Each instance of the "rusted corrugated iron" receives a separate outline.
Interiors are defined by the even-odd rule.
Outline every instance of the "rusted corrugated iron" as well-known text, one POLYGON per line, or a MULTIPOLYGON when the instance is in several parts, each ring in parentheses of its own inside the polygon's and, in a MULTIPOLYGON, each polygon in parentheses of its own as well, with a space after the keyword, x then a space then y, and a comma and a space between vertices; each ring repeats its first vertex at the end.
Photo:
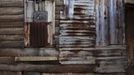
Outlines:
MULTIPOLYGON (((59 49, 61 50, 60 53, 60 59, 62 64, 91 64, 95 63, 95 60, 93 56, 92 57, 92 53, 88 52, 87 53, 90 53, 87 55, 86 53, 85 55, 86 51, 83 50, 93 47, 95 47, 95 37, 96 39, 95 25, 94 8, 94 1, 92 0, 74 0, 74 4, 73 8, 74 10, 73 17, 70 18, 72 19, 67 18, 66 15, 64 16, 61 15, 59 27, 60 27, 59 34, 60 34, 59 37, 59 49), (73 49, 70 51, 68 51, 68 49, 73 49), (66 50, 67 51, 62 51, 62 50, 66 50)), ((66 10, 67 9, 63 10, 66 11, 66 10)), ((71 10, 70 12, 72 12, 71 10)))
POLYGON ((47 28, 48 30, 47 26, 48 24, 44 22, 32 22, 34 23, 30 23, 30 47, 46 47, 48 44, 48 31, 47 28))

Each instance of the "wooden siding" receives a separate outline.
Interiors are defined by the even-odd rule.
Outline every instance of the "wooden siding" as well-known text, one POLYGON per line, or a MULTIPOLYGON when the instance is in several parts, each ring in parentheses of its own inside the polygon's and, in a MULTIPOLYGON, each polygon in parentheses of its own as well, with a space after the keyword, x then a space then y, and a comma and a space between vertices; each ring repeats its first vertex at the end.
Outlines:
MULTIPOLYGON (((127 64, 127 55, 125 42, 124 21, 123 23, 124 17, 123 12, 123 4, 124 4, 123 0, 75 0, 74 7, 74 11, 73 18, 66 15, 64 11, 65 11, 65 6, 63 0, 53 0, 56 2, 53 6, 55 10, 53 10, 55 14, 51 15, 54 18, 50 18, 54 20, 54 22, 47 28, 48 30, 48 39, 50 39, 49 43, 54 44, 57 46, 53 48, 24 48, 24 43, 23 39, 29 37, 23 35, 30 35, 27 25, 23 26, 24 22, 23 18, 24 14, 23 0, 0 0, 1 1, 0 6, 0 20, 0 75, 36 75, 125 75, 127 64), (115 22, 115 19, 111 19, 116 12, 116 17, 113 18, 120 19, 115 22), (116 31, 112 32, 110 25, 114 26, 116 31), (8 8, 6 10, 2 11, 4 7, 8 8), (114 9, 112 8, 117 7, 117 9, 112 10, 114 9), (117 5, 113 5, 113 1, 115 4, 117 5), (6 13, 10 11, 12 12, 10 13, 6 13), (27 34, 23 34, 23 30, 25 33, 27 34), (12 11, 10 9, 14 8, 12 11), (110 24, 113 23, 115 24, 110 24), (117 24, 117 29, 116 27, 117 24), (115 41, 110 41, 113 40, 115 41)), ((29 42, 30 38, 27 38, 25 43, 29 42)))
POLYGON ((1 49, 3 47, 7 48, 8 47, 12 48, 10 47, 24 47, 24 44, 23 37, 24 39, 23 34, 23 18, 24 14, 23 7, 23 0, 0 0, 0 45, 1 49))

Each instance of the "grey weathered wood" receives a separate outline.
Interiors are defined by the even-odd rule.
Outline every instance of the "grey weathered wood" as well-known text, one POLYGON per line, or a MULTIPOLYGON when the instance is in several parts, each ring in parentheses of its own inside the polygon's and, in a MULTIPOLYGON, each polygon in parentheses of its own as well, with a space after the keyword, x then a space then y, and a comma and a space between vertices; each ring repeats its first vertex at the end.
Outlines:
POLYGON ((18 47, 23 48, 24 46, 24 41, 0 41, 0 48, 20 48, 18 47))
POLYGON ((39 72, 23 72, 22 75, 43 75, 39 72))
POLYGON ((37 72, 50 73, 67 73, 71 72, 72 73, 88 73, 93 72, 93 68, 96 66, 92 65, 53 65, 46 64, 44 65, 45 64, 41 65, 25 64, 18 64, 14 65, 0 64, 0 69, 1 71, 5 70, 12 71, 28 71, 35 72, 33 71, 37 72))
POLYGON ((15 21, 13 22, 18 21, 23 21, 24 17, 22 13, 21 15, 0 15, 0 21, 10 21, 8 22, 12 21, 10 22, 15 21))
POLYGON ((10 34, 15 35, 22 35, 23 33, 23 28, 0 28, 0 35, 12 35, 10 34))
POLYGON ((0 56, 13 56, 11 57, 18 56, 58 56, 59 53, 56 49, 52 48, 0 48, 0 56))
POLYGON ((26 56, 28 57, 24 56, 23 56, 21 57, 15 57, 15 61, 19 61, 22 62, 26 61, 27 62, 40 61, 57 61, 58 59, 58 57, 54 56, 56 57, 52 56, 54 57, 50 56, 43 56, 45 57, 41 56, 34 56, 30 57, 32 56, 26 56))
POLYGON ((90 73, 43 73, 43 75, 94 75, 96 74, 90 73))
POLYGON ((0 22, 0 28, 16 28, 23 27, 23 24, 25 23, 21 22, 0 22))
POLYGON ((23 7, 24 5, 23 4, 23 0, 1 0, 0 3, 0 7, 23 7))
POLYGON ((16 15, 23 14, 24 13, 23 8, 13 7, 2 8, 1 6, 0 11, 0 15, 16 15))
POLYGON ((0 35, 0 41, 23 41, 24 40, 24 36, 22 35, 0 35))
POLYGON ((0 57, 0 64, 12 64, 16 63, 15 60, 15 58, 13 57, 0 57))
POLYGON ((5 71, 0 71, 0 75, 22 75, 22 73, 21 72, 17 72, 5 71))

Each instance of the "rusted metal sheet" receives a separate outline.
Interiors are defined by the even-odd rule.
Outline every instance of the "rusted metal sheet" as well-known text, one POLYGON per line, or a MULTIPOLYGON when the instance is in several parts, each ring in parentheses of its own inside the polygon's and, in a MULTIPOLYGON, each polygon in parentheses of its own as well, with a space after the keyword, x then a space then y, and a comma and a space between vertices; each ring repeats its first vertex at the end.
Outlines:
POLYGON ((124 0, 99 0, 101 1, 96 0, 96 25, 97 37, 96 41, 97 40, 96 42, 97 46, 103 46, 112 45, 110 44, 114 45, 125 44, 125 34, 124 30, 125 32, 124 28, 125 30, 124 15, 124 0))
MULTIPOLYGON (((64 16, 61 15, 59 27, 60 27, 59 34, 60 34, 59 37, 59 44, 60 56, 60 60, 61 64, 94 64, 95 62, 95 58, 91 55, 84 54, 87 52, 85 51, 84 53, 84 50, 86 50, 90 48, 95 46, 95 37, 96 39, 95 25, 94 8, 94 0, 74 0, 73 12, 74 12, 72 16, 71 14, 71 19, 67 18, 66 15, 64 16), (72 47, 72 51, 68 51, 68 49, 71 49, 72 47), (67 51, 62 51, 62 49, 66 50, 67 51), (83 54, 81 57, 82 52, 83 54), (78 50, 80 51, 77 51, 78 50)), ((92 54, 92 52, 88 52, 88 53, 92 54)), ((72 10, 70 11, 72 14, 72 10)), ((65 10, 63 12, 67 10, 65 9, 65 10)), ((69 10, 66 11, 68 11, 69 13, 69 10)))
POLYGON ((39 22, 33 22, 35 23, 30 23, 30 47, 46 47, 48 44, 48 30, 47 26, 48 24, 47 23, 39 22))
MULTIPOLYGON (((117 46, 120 45, 124 46, 125 41, 124 43, 125 32, 124 27, 125 29, 124 24, 124 14, 123 16, 124 11, 123 8, 124 10, 123 3, 124 5, 124 0, 102 0, 100 1, 96 0, 96 20, 97 18, 96 25, 96 30, 97 34, 96 45, 98 46, 102 46, 100 47, 105 46, 113 45, 117 46)), ((111 50, 103 51, 95 51, 96 55, 97 55, 96 58, 96 63, 100 65, 97 67, 96 67, 95 71, 98 72, 104 73, 113 72, 125 72, 125 70, 127 63, 126 56, 127 58, 126 49, 118 49, 117 48, 116 53, 114 49, 109 49, 111 50), (102 58, 100 59, 97 58, 102 58)), ((111 48, 113 48, 112 46, 111 48)))

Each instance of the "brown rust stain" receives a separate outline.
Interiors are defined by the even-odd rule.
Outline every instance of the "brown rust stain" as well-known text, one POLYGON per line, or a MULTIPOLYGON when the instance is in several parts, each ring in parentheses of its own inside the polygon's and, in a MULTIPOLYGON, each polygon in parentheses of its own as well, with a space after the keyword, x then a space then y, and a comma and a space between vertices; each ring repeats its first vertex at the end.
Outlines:
POLYGON ((30 23, 31 27, 30 25, 30 46, 33 47, 46 47, 48 44, 48 32, 47 25, 49 24, 42 22, 37 23, 39 22, 33 22, 35 23, 30 23))

